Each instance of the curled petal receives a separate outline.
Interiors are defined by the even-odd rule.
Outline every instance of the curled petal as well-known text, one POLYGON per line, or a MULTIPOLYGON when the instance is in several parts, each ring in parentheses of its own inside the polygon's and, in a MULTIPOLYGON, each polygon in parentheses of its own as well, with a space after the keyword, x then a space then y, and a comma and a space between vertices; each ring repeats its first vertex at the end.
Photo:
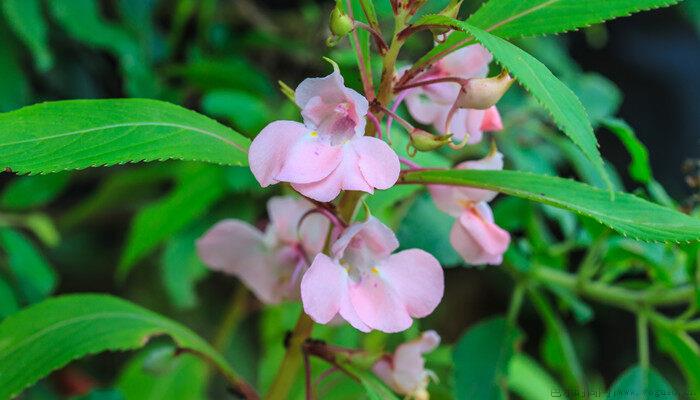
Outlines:
POLYGON ((300 138, 309 133, 309 131, 304 125, 297 122, 289 121, 276 121, 269 124, 256 136, 251 145, 249 151, 249 164, 253 174, 261 186, 265 187, 278 182, 275 178, 282 169, 290 149, 300 138))
POLYGON ((393 186, 398 179, 400 171, 400 163, 397 155, 386 143, 379 139, 373 137, 364 136, 353 139, 351 142, 359 156, 359 168, 368 184, 373 187, 379 189, 387 189, 393 186))
POLYGON ((320 97, 322 101, 329 103, 337 103, 342 102, 345 98, 345 92, 344 79, 334 64, 334 72, 324 77, 312 78, 304 79, 297 87, 295 91, 295 100, 298 106, 303 110, 313 97, 320 97))
POLYGON ((262 301, 266 303, 275 303, 281 300, 275 289, 278 282, 278 273, 264 244, 262 233, 246 223, 235 220, 225 220, 216 224, 201 238, 196 243, 198 255, 210 269, 236 275, 262 301))
POLYGON ((374 258, 380 259, 388 256, 399 247, 399 243, 393 231, 374 217, 369 217, 367 221, 351 225, 332 245, 331 250, 335 257, 340 259, 345 255, 345 251, 354 239, 359 239, 363 248, 368 247, 371 251, 374 258))
POLYGON ((444 278, 443 271, 437 259, 425 251, 417 249, 410 249, 392 255, 382 262, 379 270, 382 277, 393 289, 410 315, 417 318, 425 317, 434 311, 442 298, 444 291, 444 278))
POLYGON ((282 168, 275 178, 275 180, 296 183, 309 183, 316 182, 325 178, 329 175, 337 168, 341 161, 343 156, 343 151, 341 146, 334 146, 329 143, 318 138, 318 133, 314 132, 309 132, 298 140, 289 151, 282 168))
POLYGON ((451 244, 467 263, 475 265, 486 264, 497 265, 501 263, 503 254, 507 249, 510 241, 510 234, 494 223, 491 211, 485 203, 481 203, 475 207, 464 212, 455 223, 451 231, 450 240, 451 244))
POLYGON ((440 336, 434 331, 427 331, 422 334, 420 338, 404 343, 397 347, 393 358, 394 370, 393 377, 396 385, 400 388, 402 392, 408 394, 417 392, 426 387, 428 382, 428 374, 425 368, 425 364, 423 354, 433 350, 440 344, 440 336))

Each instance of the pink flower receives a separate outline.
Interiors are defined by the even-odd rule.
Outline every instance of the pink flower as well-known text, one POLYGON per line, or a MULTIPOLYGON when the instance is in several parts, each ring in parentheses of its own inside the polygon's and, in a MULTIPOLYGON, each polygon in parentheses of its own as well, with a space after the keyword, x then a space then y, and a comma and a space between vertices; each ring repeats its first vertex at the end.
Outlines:
MULTIPOLYGON (((416 121, 428 125, 433 125, 437 131, 444 133, 448 115, 460 92, 460 86, 453 82, 442 82, 411 89, 406 97, 406 101, 409 112, 416 121)), ((437 62, 417 80, 417 82, 449 77, 454 77, 463 79, 482 78, 488 74, 488 66, 492 59, 491 54, 479 44, 465 47, 450 54, 437 62)), ((468 144, 480 143, 484 131, 498 131, 503 129, 501 118, 495 106, 485 110, 469 109, 460 109, 456 111, 451 121, 449 130, 457 141, 461 141, 469 134, 468 144)))
POLYGON ((212 269, 237 276, 264 303, 272 304, 287 300, 299 298, 299 279, 308 266, 307 255, 314 255, 322 251, 329 225, 328 219, 318 214, 307 215, 299 228, 299 221, 305 213, 314 207, 306 200, 289 197, 273 197, 267 204, 270 221, 264 233, 244 222, 231 219, 222 221, 216 224, 197 241, 197 251, 204 263, 212 269))
POLYGON ((420 338, 401 344, 397 347, 393 355, 384 356, 374 364, 372 370, 378 377, 397 393, 418 400, 429 400, 427 389, 430 378, 434 376, 431 371, 426 370, 423 354, 433 350, 440 344, 440 336, 434 331, 425 331, 420 338))
MULTIPOLYGON (((453 247, 467 263, 476 265, 485 264, 497 265, 501 263, 503 253, 507 250, 510 240, 510 235, 495 224, 492 212, 487 203, 497 196, 496 192, 480 189, 456 186, 438 185, 430 185, 429 190, 436 205, 439 209, 457 218, 450 235, 450 241, 453 247)), ((503 168, 503 157, 501 153, 495 152, 481 160, 465 162, 457 165, 456 169, 478 169, 499 170, 503 168)))
POLYGON ((301 296, 305 312, 318 323, 326 324, 338 314, 356 328, 365 332, 375 329, 386 332, 398 332, 409 328, 412 324, 412 317, 421 318, 430 314, 437 306, 442 298, 444 287, 443 272, 437 260, 425 251, 413 249, 391 254, 399 245, 394 233, 373 216, 365 222, 353 224, 336 240, 331 249, 332 258, 319 253, 302 279, 301 296))
POLYGON ((304 195, 319 201, 331 201, 343 190, 355 190, 373 193, 374 189, 389 189, 397 181, 400 170, 399 160, 394 151, 382 140, 364 135, 368 105, 367 100, 357 92, 344 86, 343 78, 334 63, 334 72, 326 77, 305 79, 297 88, 295 93, 296 101, 301 109, 304 124, 291 121, 275 121, 266 126, 252 142, 249 152, 249 164, 254 175, 263 187, 282 181, 291 183, 294 188, 304 195))

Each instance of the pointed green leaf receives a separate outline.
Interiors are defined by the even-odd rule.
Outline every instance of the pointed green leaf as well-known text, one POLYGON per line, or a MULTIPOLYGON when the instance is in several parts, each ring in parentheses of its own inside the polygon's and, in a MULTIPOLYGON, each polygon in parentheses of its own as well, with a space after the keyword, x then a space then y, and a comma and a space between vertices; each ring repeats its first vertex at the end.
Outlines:
POLYGON ((455 397, 460 400, 478 399, 483 400, 506 399, 506 394, 508 366, 515 351, 515 347, 522 334, 518 328, 511 325, 503 317, 496 317, 479 323, 471 327, 467 331, 460 339, 453 353, 455 388, 455 397))
POLYGON ((0 207, 7 209, 24 209, 43 206, 51 201, 63 192, 69 182, 70 177, 70 173, 59 173, 56 174, 20 177, 10 182, 0 196, 0 207))
POLYGON ((19 291, 26 302, 33 303, 43 300, 53 292, 57 284, 57 275, 53 269, 33 243, 20 233, 10 228, 0 228, 0 246, 7 255, 9 267, 16 281, 19 291))
POLYGON ((673 359, 685 376, 688 386, 689 392, 696 393, 700 393, 700 348, 693 338, 685 332, 681 331, 673 331, 665 327, 658 325, 654 325, 654 332, 660 349, 667 354, 673 359))
POLYGON ((122 351, 141 348, 154 336, 167 335, 181 348, 197 355, 215 366, 230 381, 239 379, 223 357, 201 338, 187 328, 169 319, 124 300, 112 296, 95 294, 80 294, 56 297, 25 309, 8 317, 0 324, 0 398, 5 399, 19 395, 23 390, 54 371, 79 358, 106 351, 122 351))
POLYGON ((547 398, 555 398, 563 400, 567 399, 566 393, 556 381, 543 367, 538 364, 536 360, 522 353, 516 353, 511 360, 508 369, 508 386, 510 390, 521 397, 525 400, 539 400, 547 398))
POLYGON ((569 210, 594 219, 624 235, 647 241, 700 241, 700 219, 686 215, 670 208, 651 203, 636 196, 617 192, 614 200, 610 199, 609 192, 576 181, 560 178, 515 171, 437 170, 407 171, 399 180, 404 183, 461 185, 488 189, 569 210))
POLYGON ((234 131, 203 115, 166 102, 142 99, 114 99, 110 100, 77 100, 42 103, 0 115, 0 151, 3 155, 0 166, 21 173, 46 173, 131 162, 176 159, 200 161, 232 165, 246 165, 249 140, 234 131))
POLYGON ((658 394, 662 393, 664 399, 673 400, 677 400, 676 392, 662 376, 652 368, 646 369, 640 366, 635 366, 624 372, 612 385, 609 390, 606 398, 609 400, 650 400, 658 398, 658 394))

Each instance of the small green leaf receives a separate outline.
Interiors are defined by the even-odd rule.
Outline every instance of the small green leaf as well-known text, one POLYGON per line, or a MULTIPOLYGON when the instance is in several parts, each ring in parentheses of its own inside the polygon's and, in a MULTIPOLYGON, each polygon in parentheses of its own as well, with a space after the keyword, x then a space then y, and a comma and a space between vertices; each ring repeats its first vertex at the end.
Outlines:
POLYGON ((654 325, 654 332, 660 349, 671 357, 675 362, 683 373, 687 381, 689 392, 694 393, 700 393, 700 375, 697 374, 700 370, 700 348, 694 339, 684 331, 673 331, 660 325, 654 325))
POLYGON ((483 400, 506 399, 507 376, 509 364, 514 353, 516 344, 522 335, 521 331, 507 322, 505 318, 497 317, 479 323, 471 327, 467 331, 459 340, 453 353, 455 388, 455 397, 460 400, 467 400, 478 399, 483 400))
POLYGON ((461 185, 488 189, 566 209, 591 218, 621 233, 638 239, 650 241, 700 241, 700 219, 686 215, 672 209, 657 205, 627 193, 616 193, 615 200, 611 200, 608 192, 572 180, 515 171, 439 170, 407 171, 400 180, 405 183, 461 185))
POLYGON ((0 320, 17 311, 20 307, 14 291, 10 285, 6 282, 2 276, 0 276, 0 320))
POLYGON ((539 400, 547 398, 555 398, 563 400, 567 399, 566 393, 551 375, 532 358, 522 353, 515 353, 511 360, 508 369, 508 388, 524 400, 539 400))
POLYGON ((0 130, 4 133, 0 139, 0 150, 3 155, 1 167, 8 167, 19 173, 46 173, 131 162, 176 159, 211 162, 232 165, 246 165, 249 140, 230 129, 198 113, 161 101, 141 99, 115 99, 111 100, 76 100, 44 103, 26 107, 16 111, 0 114, 0 130))
POLYGON ((187 328, 169 319, 124 300, 112 296, 95 294, 78 294, 52 298, 7 317, 0 325, 0 399, 16 397, 25 389, 50 373, 76 359, 105 351, 124 351, 143 347, 152 337, 164 335, 170 336, 178 347, 195 354, 213 365, 230 380, 239 379, 223 357, 201 338, 187 328))
POLYGON ((48 46, 47 24, 43 17, 41 10, 41 0, 4 0, 2 3, 2 9, 10 26, 31 51, 37 68, 41 71, 47 71, 53 66, 53 58, 48 46))
POLYGON ((646 369, 640 366, 635 366, 624 372, 612 385, 609 390, 606 398, 609 400, 652 400, 658 398, 657 393, 663 393, 665 399, 673 400, 677 400, 676 392, 662 376, 652 368, 646 369))
POLYGON ((205 276, 208 271, 203 264, 196 253, 195 241, 202 233, 200 229, 185 231, 175 236, 167 242, 161 258, 162 274, 162 278, 166 291, 175 307, 182 309, 186 309, 194 307, 197 303, 197 299, 195 289, 195 284, 205 276))
POLYGON ((53 292, 57 284, 57 275, 53 269, 35 246, 25 237, 20 233, 9 228, 0 228, 0 245, 6 253, 9 259, 9 266, 16 280, 20 292, 25 301, 33 303, 43 300, 53 292))
POLYGON ((10 182, 0 196, 0 207, 7 209, 12 209, 17 210, 43 206, 51 201, 61 194, 66 187, 70 178, 70 174, 66 173, 55 174, 36 176, 20 177, 10 182))
POLYGON ((206 399, 207 365, 192 354, 175 354, 172 347, 156 347, 143 352, 134 357, 126 366, 118 378, 115 386, 122 394, 125 400, 202 400, 206 399), (163 365, 158 368, 154 368, 149 364, 156 358, 163 358, 163 365))
POLYGON ((649 184, 652 178, 652 172, 647 148, 637 137, 634 131, 625 121, 617 119, 606 119, 601 122, 605 127, 618 137, 627 150, 631 157, 631 161, 628 168, 631 177, 636 181, 643 184, 649 184))
POLYGON ((142 209, 135 218, 132 224, 117 272, 119 279, 124 279, 134 264, 149 253, 162 242, 200 216, 214 203, 225 194, 225 183, 222 168, 206 165, 195 165, 185 170, 172 191, 164 198, 142 209))

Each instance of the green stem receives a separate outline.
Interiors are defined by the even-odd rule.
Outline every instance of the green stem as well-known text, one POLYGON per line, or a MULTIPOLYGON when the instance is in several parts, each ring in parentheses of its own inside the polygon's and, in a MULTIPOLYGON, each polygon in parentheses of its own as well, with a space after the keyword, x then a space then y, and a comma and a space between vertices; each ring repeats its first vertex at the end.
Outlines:
POLYGON ((637 315, 637 327, 638 343, 639 361, 640 365, 644 370, 648 369, 650 364, 649 349, 648 324, 648 320, 645 312, 639 312, 637 315))
POLYGON ((599 262, 599 258, 603 251, 610 233, 610 229, 608 229, 597 237, 586 253, 578 271, 578 276, 579 284, 581 285, 591 280, 597 272, 600 264, 599 262))
POLYGON ((231 340, 231 338, 240 321, 244 318, 248 311, 248 293, 246 288, 241 285, 236 288, 236 290, 231 299, 226 313, 220 324, 213 341, 213 346, 219 353, 225 353, 231 340))
POLYGON ((644 305, 653 306, 685 304, 693 299, 695 289, 691 285, 668 289, 657 289, 633 290, 597 282, 590 282, 580 285, 576 276, 569 273, 543 267, 535 269, 533 277, 542 282, 557 284, 590 299, 636 312, 644 305))
POLYGON ((515 288, 509 307, 507 317, 508 322, 512 325, 517 325, 517 320, 523 301, 526 288, 525 284, 521 283, 518 283, 515 288))
POLYGON ((287 343, 287 350, 281 365, 269 391, 264 398, 270 400, 284 400, 289 398, 289 392, 295 381, 301 369, 303 357, 302 348, 303 343, 309 338, 312 332, 314 323, 309 316, 302 312, 292 333, 287 343))

